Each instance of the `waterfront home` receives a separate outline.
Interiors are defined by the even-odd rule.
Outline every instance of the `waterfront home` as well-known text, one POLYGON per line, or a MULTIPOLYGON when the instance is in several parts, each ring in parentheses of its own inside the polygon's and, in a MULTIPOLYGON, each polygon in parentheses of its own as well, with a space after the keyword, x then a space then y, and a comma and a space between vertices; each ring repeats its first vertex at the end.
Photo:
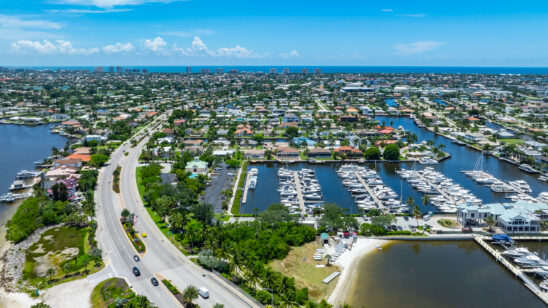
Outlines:
POLYGON ((263 159, 265 155, 265 150, 244 150, 243 152, 244 158, 249 159, 263 159))
POLYGON ((208 169, 208 165, 207 162, 202 161, 197 157, 195 157, 193 161, 188 162, 185 167, 186 172, 190 172, 193 174, 206 174, 208 169))
POLYGON ((175 120, 174 122, 174 126, 177 127, 185 124, 186 120, 184 119, 178 119, 180 120, 175 120))
POLYGON ((79 168, 67 166, 59 166, 51 169, 47 171, 44 175, 45 179, 52 180, 69 177, 69 176, 77 173, 78 169, 79 168))
POLYGON ((82 166, 82 161, 79 159, 63 158, 55 161, 54 161, 53 165, 54 167, 65 166, 79 168, 82 166))
POLYGON ((107 139, 106 137, 99 135, 87 135, 84 137, 84 141, 88 142, 92 141, 103 142, 101 141, 106 141, 107 139))
POLYGON ((291 123, 296 122, 297 124, 300 120, 300 118, 298 116, 289 114, 287 115, 285 115, 282 119, 282 123, 291 123))
POLYGON ((323 148, 313 148, 309 150, 308 157, 321 158, 327 158, 331 157, 331 151, 327 149, 323 148))
POLYGON ((465 226, 470 225, 484 225, 487 217, 492 216, 495 218, 496 226, 500 227, 504 232, 511 233, 535 233, 540 232, 540 224, 544 221, 548 221, 548 203, 536 203, 524 201, 519 201, 514 203, 497 203, 481 205, 477 205, 466 203, 459 206, 457 210, 457 218, 458 222, 465 226))
POLYGON ((67 159, 70 159, 79 160, 83 162, 88 162, 91 160, 91 156, 88 154, 87 154, 74 153, 68 156, 67 155, 67 159))
POLYGON ((234 135, 238 137, 249 136, 251 136, 253 132, 252 131, 250 128, 244 127, 245 128, 241 128, 235 131, 234 135))
POLYGON ((292 159, 299 158, 299 150, 289 147, 278 147, 276 154, 276 157, 280 159, 285 159, 290 158, 292 159))
POLYGON ((203 142, 203 140, 199 139, 187 139, 189 140, 185 140, 184 139, 183 144, 186 146, 201 145, 203 142))
POLYGON ((351 146, 340 146, 334 150, 335 153, 343 155, 352 156, 362 156, 363 154, 363 152, 351 146))

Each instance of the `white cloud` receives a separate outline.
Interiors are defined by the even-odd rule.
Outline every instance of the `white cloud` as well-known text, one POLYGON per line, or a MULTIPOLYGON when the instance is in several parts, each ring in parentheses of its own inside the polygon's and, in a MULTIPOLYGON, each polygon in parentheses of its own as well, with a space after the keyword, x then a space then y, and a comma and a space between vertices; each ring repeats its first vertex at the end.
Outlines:
POLYGON ((426 16, 426 15, 421 13, 419 14, 403 14, 397 15, 403 17, 417 18, 421 18, 426 16))
POLYGON ((47 10, 47 12, 52 13, 56 13, 77 14, 99 14, 112 13, 125 12, 132 11, 132 9, 101 9, 97 10, 89 9, 64 9, 62 10, 56 9, 52 10, 47 10))
POLYGON ((416 41, 418 42, 406 43, 408 44, 399 43, 395 44, 394 47, 395 49, 404 54, 414 54, 421 53, 435 49, 441 46, 446 44, 445 42, 427 41, 416 41))
POLYGON ((58 23, 46 20, 40 20, 22 19, 18 17, 14 16, 0 15, 0 28, 23 29, 52 29, 56 30, 61 29, 61 25, 58 23))
POLYGON ((260 54, 254 51, 248 49, 239 45, 232 47, 223 47, 216 50, 210 50, 200 37, 195 36, 191 45, 191 47, 187 48, 178 47, 177 45, 172 46, 175 52, 185 56, 204 56, 221 57, 244 58, 261 58, 267 55, 265 54, 260 54))
POLYGON ((177 1, 182 1, 180 0, 59 0, 56 2, 62 4, 75 5, 90 6, 94 6, 102 8, 111 8, 115 6, 140 5, 150 3, 155 3, 159 2, 164 3, 169 3, 177 1))
POLYGON ((145 49, 147 49, 156 52, 162 51, 167 44, 162 38, 158 36, 154 40, 150 40, 148 39, 144 41, 144 45, 145 49))
POLYGON ((193 37, 199 35, 212 35, 217 33, 213 30, 207 29, 193 29, 191 30, 185 31, 181 31, 163 32, 159 34, 170 36, 187 37, 193 37))
POLYGON ((112 45, 107 45, 102 47, 102 51, 106 53, 112 54, 113 53, 125 53, 133 51, 135 49, 133 45, 130 43, 122 44, 124 43, 117 42, 116 44, 112 45))
POLYGON ((393 12, 393 9, 381 9, 381 12, 393 12))
POLYGON ((289 58, 294 57, 298 57, 299 55, 299 53, 295 50, 293 50, 289 53, 281 53, 280 55, 281 57, 286 59, 289 58))
POLYGON ((86 49, 82 48, 74 48, 71 42, 63 40, 57 40, 54 42, 45 39, 41 41, 20 40, 11 44, 11 48, 14 52, 24 54, 30 53, 51 54, 76 54, 87 55, 99 52, 99 48, 90 48, 86 49))

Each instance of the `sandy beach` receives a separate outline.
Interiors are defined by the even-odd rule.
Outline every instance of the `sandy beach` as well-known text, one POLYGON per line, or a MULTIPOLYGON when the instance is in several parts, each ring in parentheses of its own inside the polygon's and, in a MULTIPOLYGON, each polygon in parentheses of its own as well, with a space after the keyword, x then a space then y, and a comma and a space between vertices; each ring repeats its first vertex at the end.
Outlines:
POLYGON ((352 285, 355 267, 363 256, 369 253, 377 250, 377 246, 381 246, 388 242, 384 240, 371 239, 359 237, 351 250, 347 250, 339 257, 335 263, 342 270, 337 285, 328 298, 328 303, 335 305, 344 303, 347 294, 349 289, 352 285))

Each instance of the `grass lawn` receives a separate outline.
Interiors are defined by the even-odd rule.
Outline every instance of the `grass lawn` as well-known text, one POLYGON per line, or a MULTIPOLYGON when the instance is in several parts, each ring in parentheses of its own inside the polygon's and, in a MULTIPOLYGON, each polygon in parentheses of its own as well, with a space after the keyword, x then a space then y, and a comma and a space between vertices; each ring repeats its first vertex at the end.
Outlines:
POLYGON ((92 292, 91 297, 92 308, 102 308, 107 307, 112 304, 114 304, 114 301, 118 298, 128 299, 134 296, 135 294, 129 287, 127 283, 124 279, 120 278, 112 278, 104 281, 100 283, 96 286, 92 292))
MULTIPOLYGON (((177 241, 173 239, 173 235, 170 235, 171 228, 169 228, 167 223, 164 221, 162 219, 151 207, 145 206, 145 208, 152 219, 163 234, 181 251, 186 254, 184 246, 177 241)), ((142 167, 137 167, 136 173, 136 177, 139 194, 142 201, 144 202, 143 196, 144 192, 144 186, 141 182, 141 175, 140 177, 142 167)), ((146 240, 144 240, 144 241, 146 245, 146 240)))
POLYGON ((460 228, 461 225, 455 220, 451 219, 440 219, 439 221, 438 219, 438 224, 444 227, 449 228, 453 228, 455 229, 460 228))
POLYGON ((522 144, 525 142, 521 139, 517 138, 513 139, 500 139, 500 141, 506 144, 515 144, 517 145, 522 144))
POLYGON ((27 281, 33 286, 39 288, 47 288, 60 283, 77 279, 98 271, 103 266, 102 262, 98 262, 92 261, 87 253, 90 248, 88 242, 89 230, 86 228, 79 229, 66 227, 57 227, 44 232, 39 240, 30 247, 27 254, 23 270, 23 280, 27 281), (48 272, 51 269, 55 272, 49 276, 48 272), (62 267, 65 263, 69 264, 66 269, 62 267))
POLYGON ((321 248, 316 241, 302 246, 293 248, 290 252, 287 257, 282 260, 275 260, 269 264, 273 269, 280 272, 285 275, 295 279, 296 284, 299 288, 306 287, 309 289, 309 296, 316 301, 327 298, 336 285, 339 278, 337 278, 328 284, 325 284, 321 281, 332 273, 339 270, 338 267, 334 266, 320 268, 316 268, 317 264, 326 265, 326 260, 314 261, 313 256, 316 248, 321 248))

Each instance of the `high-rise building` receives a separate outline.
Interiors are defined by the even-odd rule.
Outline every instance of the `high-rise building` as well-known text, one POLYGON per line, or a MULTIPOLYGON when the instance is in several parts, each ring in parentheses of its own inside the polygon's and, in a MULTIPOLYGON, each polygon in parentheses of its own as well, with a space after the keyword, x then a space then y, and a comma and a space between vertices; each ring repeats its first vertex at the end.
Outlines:
POLYGON ((149 69, 147 68, 143 68, 142 71, 142 73, 149 73, 149 69))
POLYGON ((186 73, 188 74, 192 73, 192 67, 191 66, 187 66, 186 69, 186 73))
POLYGON ((315 74, 321 74, 321 68, 315 68, 314 71, 315 74))
POLYGON ((121 66, 117 66, 116 68, 116 72, 118 73, 122 73, 123 72, 123 68, 121 66))
POLYGON ((111 73, 115 72, 114 71, 114 67, 112 66, 111 66, 108 68, 108 72, 111 73))
POLYGON ((201 71, 200 72, 203 74, 208 74, 212 71, 208 68, 203 68, 199 70, 201 71))
POLYGON ((309 73, 308 68, 302 68, 301 71, 302 74, 308 74, 309 73))
POLYGON ((215 71, 216 74, 223 74, 224 72, 224 68, 216 68, 215 71))
POLYGON ((228 71, 230 72, 228 73, 233 74, 237 74, 239 71, 236 69, 232 69, 228 71))
POLYGON ((283 68, 283 73, 285 74, 289 74, 290 73, 290 69, 288 68, 283 68))
POLYGON ((269 72, 271 73, 269 74, 276 74, 277 73, 277 69, 275 68, 270 68, 269 72))
POLYGON ((98 66, 94 68, 93 71, 93 72, 100 73, 104 72, 104 70, 105 72, 104 67, 100 66, 98 66))

